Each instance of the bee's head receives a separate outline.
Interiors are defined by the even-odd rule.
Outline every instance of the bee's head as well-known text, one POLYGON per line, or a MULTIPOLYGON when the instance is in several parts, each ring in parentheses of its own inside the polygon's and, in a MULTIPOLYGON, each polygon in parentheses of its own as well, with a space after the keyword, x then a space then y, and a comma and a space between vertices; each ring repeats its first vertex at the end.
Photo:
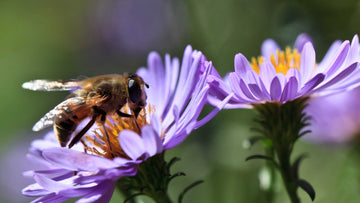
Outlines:
POLYGON ((134 113, 136 117, 137 117, 142 108, 145 107, 147 97, 144 88, 145 85, 149 89, 149 85, 143 81, 143 79, 139 76, 137 74, 129 73, 127 79, 127 85, 129 95, 128 102, 131 109, 134 113))

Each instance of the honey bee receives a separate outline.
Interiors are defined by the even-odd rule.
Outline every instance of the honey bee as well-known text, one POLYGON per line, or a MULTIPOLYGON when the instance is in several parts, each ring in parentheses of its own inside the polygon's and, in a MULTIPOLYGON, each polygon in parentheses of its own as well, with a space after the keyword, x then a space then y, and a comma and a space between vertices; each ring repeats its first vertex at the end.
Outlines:
POLYGON ((65 147, 69 142, 69 148, 81 140, 82 136, 93 126, 95 122, 102 126, 109 140, 105 127, 105 123, 107 115, 117 114, 122 117, 134 117, 137 125, 136 119, 141 110, 145 107, 147 97, 143 86, 150 87, 145 83, 141 77, 136 74, 128 73, 122 75, 112 74, 93 77, 77 81, 60 81, 34 80, 23 84, 22 88, 38 91, 64 91, 68 90, 72 92, 66 99, 42 117, 33 127, 32 131, 39 131, 53 124, 54 130, 61 147, 65 147), (70 142, 69 141, 77 127, 86 117, 91 119, 82 130, 74 136, 70 142), (127 103, 132 115, 125 113, 119 110, 127 103))

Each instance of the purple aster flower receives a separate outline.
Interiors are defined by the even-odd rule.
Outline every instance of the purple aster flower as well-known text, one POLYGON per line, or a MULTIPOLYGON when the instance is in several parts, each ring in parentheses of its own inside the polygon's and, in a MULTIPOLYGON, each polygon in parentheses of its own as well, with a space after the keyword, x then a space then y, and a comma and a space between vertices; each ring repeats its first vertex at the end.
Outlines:
POLYGON ((225 108, 241 108, 256 103, 272 102, 276 101, 282 103, 306 96, 317 94, 325 95, 356 87, 360 81, 358 64, 360 60, 359 54, 360 50, 359 40, 357 35, 354 36, 352 42, 346 41, 342 42, 336 41, 332 44, 324 58, 320 63, 316 63, 316 54, 312 43, 310 37, 305 34, 300 34, 295 42, 293 49, 288 47, 282 52, 276 42, 270 39, 264 41, 261 50, 263 55, 256 59, 254 58, 250 61, 240 53, 236 55, 234 60, 235 72, 231 72, 223 80, 214 70, 211 76, 209 76, 209 84, 214 87, 209 98, 210 103, 216 105, 226 96, 233 92, 234 96, 226 106, 225 108))
POLYGON ((309 101, 308 107, 305 110, 308 115, 312 117, 312 124, 310 127, 311 133, 303 137, 305 140, 320 143, 328 143, 341 144, 353 140, 355 136, 359 134, 360 130, 360 108, 359 103, 360 93, 360 89, 356 87, 356 89, 349 91, 344 92, 333 95, 315 98, 309 101))
MULTIPOLYGON (((296 40, 293 49, 289 47, 281 50, 275 41, 270 39, 264 41, 261 50, 262 56, 249 60, 240 53, 236 55, 234 60, 235 72, 231 72, 223 80, 214 69, 208 79, 208 83, 212 88, 207 101, 213 105, 219 105, 224 98, 234 94, 224 108, 236 108, 253 107, 258 113, 256 131, 261 135, 253 138, 254 142, 261 140, 266 140, 265 151, 267 155, 252 155, 246 160, 257 159, 271 160, 271 171, 275 168, 279 170, 288 195, 293 203, 301 202, 296 191, 301 187, 314 201, 315 191, 309 183, 298 176, 298 169, 302 156, 298 157, 294 163, 290 160, 293 148, 297 140, 310 132, 304 128, 310 124, 310 117, 304 111, 310 96, 331 94, 357 87, 360 83, 359 71, 360 55, 360 46, 358 36, 354 36, 352 42, 346 41, 342 42, 338 41, 334 42, 321 62, 316 64, 316 54, 310 37, 305 34, 300 34, 296 40)), ((274 174, 273 170, 270 174, 274 174)))
MULTIPOLYGON (((33 141, 28 157, 46 167, 46 169, 25 172, 26 176, 33 177, 36 183, 23 189, 23 194, 31 196, 41 196, 33 202, 60 202, 72 198, 81 198, 76 202, 109 202, 118 179, 125 176, 134 176, 137 172, 138 166, 153 156, 178 145, 195 129, 201 126, 211 119, 225 105, 226 99, 204 118, 199 119, 200 113, 206 102, 209 89, 206 79, 212 69, 212 63, 207 61, 204 55, 198 51, 193 51, 189 45, 185 50, 181 66, 179 60, 166 54, 164 64, 159 55, 154 52, 149 54, 148 61, 148 67, 139 69, 138 74, 151 86, 146 90, 148 96, 147 105, 140 113, 137 119, 137 124, 132 118, 113 116, 108 116, 106 123, 107 138, 104 134, 103 129, 95 125, 89 130, 88 134, 83 137, 82 142, 75 145, 72 149, 60 148, 53 131, 46 135, 44 139, 33 141)), ((125 106, 124 111, 129 110, 125 106)))

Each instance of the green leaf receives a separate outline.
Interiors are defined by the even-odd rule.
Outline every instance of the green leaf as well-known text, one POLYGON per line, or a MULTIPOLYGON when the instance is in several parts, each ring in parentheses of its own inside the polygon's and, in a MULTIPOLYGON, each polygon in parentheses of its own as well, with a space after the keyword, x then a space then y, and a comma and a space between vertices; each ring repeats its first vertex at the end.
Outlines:
POLYGON ((254 159, 263 159, 267 160, 274 161, 273 158, 265 155, 252 155, 248 157, 244 160, 247 161, 254 159))
POLYGON ((264 155, 252 155, 248 157, 244 160, 247 161, 255 159, 261 159, 269 161, 271 161, 275 166, 276 167, 278 168, 278 165, 276 161, 271 157, 264 155))
POLYGON ((179 196, 178 201, 178 203, 181 203, 184 196, 186 192, 193 188, 194 187, 204 182, 203 180, 198 180, 200 181, 197 181, 191 184, 184 189, 179 196))
POLYGON ((167 166, 167 170, 170 171, 171 166, 175 163, 181 160, 181 159, 177 157, 173 157, 168 163, 167 166))
POLYGON ((183 172, 180 172, 176 173, 170 176, 172 177, 169 178, 169 182, 170 181, 175 178, 181 176, 185 176, 187 175, 183 172))
POLYGON ((297 180, 297 182, 298 186, 302 188, 310 197, 313 202, 315 198, 315 191, 311 184, 306 181, 302 179, 301 179, 297 180))
POLYGON ((307 157, 307 154, 303 154, 299 156, 294 162, 292 166, 292 172, 296 179, 299 179, 299 175, 298 173, 300 164, 303 159, 307 157))

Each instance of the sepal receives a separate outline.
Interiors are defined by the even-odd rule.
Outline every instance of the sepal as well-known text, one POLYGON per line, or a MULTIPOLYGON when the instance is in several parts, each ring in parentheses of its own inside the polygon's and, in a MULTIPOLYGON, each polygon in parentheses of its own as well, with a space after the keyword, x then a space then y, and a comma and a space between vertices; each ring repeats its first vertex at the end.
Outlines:
POLYGON ((316 194, 314 189, 311 184, 307 182, 308 181, 302 179, 298 179, 297 181, 297 185, 305 191, 310 197, 312 201, 314 201, 316 194))

